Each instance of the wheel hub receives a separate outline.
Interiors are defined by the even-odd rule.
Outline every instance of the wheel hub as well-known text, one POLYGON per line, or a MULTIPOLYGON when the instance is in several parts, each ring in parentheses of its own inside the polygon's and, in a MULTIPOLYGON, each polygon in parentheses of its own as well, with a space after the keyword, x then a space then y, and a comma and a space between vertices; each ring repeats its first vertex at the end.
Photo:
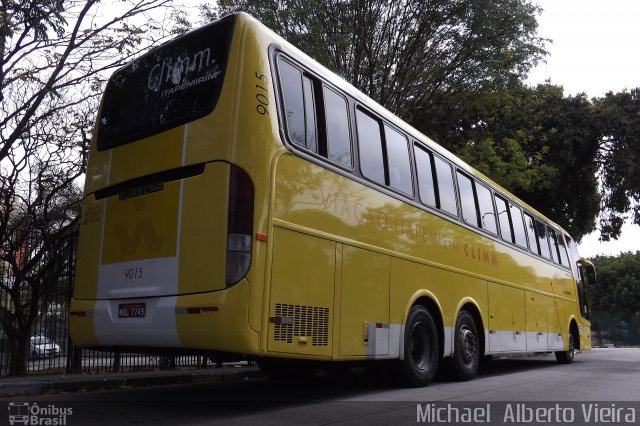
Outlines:
POLYGON ((477 340, 474 334, 470 328, 465 324, 460 330, 458 337, 458 341, 460 352, 462 356, 462 360, 466 365, 470 365, 474 362, 477 351, 477 340))

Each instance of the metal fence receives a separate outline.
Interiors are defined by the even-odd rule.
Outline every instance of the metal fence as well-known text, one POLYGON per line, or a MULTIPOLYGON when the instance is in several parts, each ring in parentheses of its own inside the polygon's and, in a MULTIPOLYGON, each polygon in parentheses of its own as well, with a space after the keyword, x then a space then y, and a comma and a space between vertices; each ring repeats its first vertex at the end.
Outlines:
MULTIPOLYGON (((45 299, 40 304, 41 308, 30 332, 29 355, 27 366, 27 374, 40 374, 61 372, 96 373, 100 372, 157 370, 162 369, 205 367, 214 362, 210 357, 202 355, 184 356, 154 356, 136 353, 117 353, 75 348, 68 335, 69 306, 73 288, 73 276, 75 268, 76 240, 75 236, 59 246, 62 248, 54 255, 59 257, 64 264, 62 271, 55 276, 45 299)), ((0 377, 9 374, 11 342, 5 330, 0 326, 0 377)), ((0 270, 0 278, 5 287, 11 288, 17 283, 15 272, 5 263, 0 270)), ((6 290, 0 290, 0 304, 11 311, 14 302, 6 290)), ((24 259, 28 259, 31 255, 23 250, 19 255, 24 259)), ((37 241, 23 247, 38 247, 37 241)), ((26 286, 23 291, 30 291, 26 286)))
POLYGON ((595 347, 615 347, 640 346, 640 318, 634 314, 628 313, 594 312, 591 319, 592 325, 592 345, 595 347))
MULTIPOLYGON (((27 371, 47 371, 61 368, 61 362, 66 362, 69 347, 68 338, 68 307, 72 289, 73 275, 75 265, 76 237, 72 236, 55 244, 46 244, 37 232, 26 233, 15 233, 11 241, 3 245, 5 258, 9 257, 11 261, 3 261, 0 265, 0 279, 2 283, 0 290, 0 303, 6 323, 15 324, 29 322, 20 322, 18 318, 24 318, 35 315, 29 334, 27 371), (15 307, 24 306, 20 310, 15 307)), ((11 349, 12 343, 9 331, 4 324, 0 329, 0 376, 8 373, 11 360, 11 349)))

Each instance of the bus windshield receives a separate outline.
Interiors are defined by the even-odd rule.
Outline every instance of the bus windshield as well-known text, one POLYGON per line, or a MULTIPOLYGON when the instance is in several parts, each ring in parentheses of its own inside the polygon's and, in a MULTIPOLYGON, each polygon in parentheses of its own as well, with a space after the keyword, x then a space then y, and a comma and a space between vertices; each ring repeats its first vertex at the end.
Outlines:
POLYGON ((223 81, 234 20, 230 17, 186 34, 149 52, 114 73, 107 84, 100 116, 98 121, 97 146, 99 151, 122 145, 157 133, 204 116, 211 112, 215 106, 223 81))

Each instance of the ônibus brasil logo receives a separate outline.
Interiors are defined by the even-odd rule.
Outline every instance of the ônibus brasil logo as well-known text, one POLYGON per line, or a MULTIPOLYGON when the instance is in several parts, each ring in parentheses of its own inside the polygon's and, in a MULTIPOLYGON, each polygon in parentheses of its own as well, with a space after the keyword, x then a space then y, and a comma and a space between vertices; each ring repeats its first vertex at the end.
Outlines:
POLYGON ((8 406, 9 425, 39 425, 62 426, 67 425, 67 420, 73 413, 73 409, 58 407, 52 404, 48 404, 45 406, 41 406, 37 403, 21 402, 10 402, 8 406))

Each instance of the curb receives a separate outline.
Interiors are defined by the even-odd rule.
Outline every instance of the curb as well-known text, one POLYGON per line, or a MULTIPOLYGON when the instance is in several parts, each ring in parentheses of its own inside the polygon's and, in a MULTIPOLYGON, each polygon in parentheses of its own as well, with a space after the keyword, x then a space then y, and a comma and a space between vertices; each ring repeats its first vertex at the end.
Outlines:
POLYGON ((94 377, 87 375, 78 377, 62 376, 35 379, 18 382, 0 383, 0 398, 40 395, 50 393, 64 393, 87 392, 103 390, 125 389, 152 386, 162 386, 179 384, 238 381, 250 378, 263 377, 257 367, 244 367, 240 368, 229 368, 208 371, 198 370, 159 374, 159 372, 143 373, 120 374, 115 377, 94 377))

